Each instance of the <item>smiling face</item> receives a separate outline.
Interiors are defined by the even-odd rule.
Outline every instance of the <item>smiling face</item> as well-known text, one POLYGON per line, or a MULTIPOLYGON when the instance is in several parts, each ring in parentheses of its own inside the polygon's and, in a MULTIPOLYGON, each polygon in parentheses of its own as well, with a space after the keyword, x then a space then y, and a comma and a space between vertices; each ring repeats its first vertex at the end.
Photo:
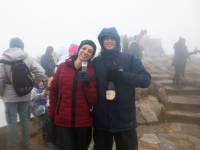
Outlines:
POLYGON ((110 50, 114 49, 115 47, 116 49, 116 40, 114 38, 110 37, 104 37, 103 41, 103 45, 105 49, 110 50))
POLYGON ((94 48, 90 45, 87 44, 83 45, 80 49, 78 54, 78 58, 82 61, 87 61, 92 58, 94 52, 94 48))

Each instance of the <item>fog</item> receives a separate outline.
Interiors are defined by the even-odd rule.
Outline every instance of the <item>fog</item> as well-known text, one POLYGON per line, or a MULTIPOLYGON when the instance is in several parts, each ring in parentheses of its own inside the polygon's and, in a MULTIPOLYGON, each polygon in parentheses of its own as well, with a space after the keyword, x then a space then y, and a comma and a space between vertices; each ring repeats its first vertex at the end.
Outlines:
POLYGON ((12 37, 19 36, 25 43, 25 50, 34 57, 42 54, 48 45, 52 45, 57 50, 69 46, 69 44, 73 42, 78 43, 84 39, 91 39, 95 41, 99 47, 97 40, 97 35, 103 27, 115 26, 118 30, 120 34, 125 34, 132 36, 139 33, 141 29, 147 29, 149 36, 153 38, 160 38, 162 41, 163 47, 167 54, 173 53, 173 45, 179 36, 185 37, 190 51, 191 51, 196 47, 200 48, 200 1, 196 0, 97 0, 75 0, 71 1, 67 0, 0 0, 1 4, 0 5, 0 52, 7 48, 9 40, 12 37))

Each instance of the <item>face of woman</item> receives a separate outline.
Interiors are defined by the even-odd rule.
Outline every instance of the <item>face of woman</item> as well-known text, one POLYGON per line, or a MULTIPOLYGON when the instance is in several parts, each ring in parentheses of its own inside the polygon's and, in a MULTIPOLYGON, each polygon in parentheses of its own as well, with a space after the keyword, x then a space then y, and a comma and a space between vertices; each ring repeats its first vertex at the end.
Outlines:
POLYGON ((87 61, 92 58, 94 51, 93 47, 87 44, 85 45, 83 45, 80 49, 78 54, 78 58, 82 61, 87 61))

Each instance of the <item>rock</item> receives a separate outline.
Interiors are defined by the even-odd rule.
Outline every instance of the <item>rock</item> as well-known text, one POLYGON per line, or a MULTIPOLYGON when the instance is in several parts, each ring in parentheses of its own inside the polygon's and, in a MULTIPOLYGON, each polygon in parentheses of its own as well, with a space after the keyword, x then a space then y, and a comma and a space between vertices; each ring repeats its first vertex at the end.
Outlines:
POLYGON ((155 113, 154 112, 149 106, 149 105, 144 103, 140 105, 140 109, 141 113, 145 119, 147 123, 158 122, 159 120, 155 113))
POLYGON ((146 143, 151 144, 159 144, 160 142, 160 141, 156 135, 154 134, 144 134, 142 138, 140 138, 140 140, 146 143))
POLYGON ((159 145, 149 144, 141 142, 141 144, 139 146, 139 150, 161 150, 159 145))
POLYGON ((189 145, 186 145, 182 146, 177 146, 176 150, 194 150, 194 146, 189 145))
POLYGON ((200 138, 199 138, 192 136, 188 135, 188 140, 194 144, 199 144, 200 142, 200 138))
POLYGON ((161 150, 176 150, 176 147, 172 145, 168 144, 164 144, 162 145, 161 146, 161 150))
POLYGON ((200 150, 200 144, 196 144, 198 145, 195 145, 195 150, 200 150))
POLYGON ((159 94, 158 92, 159 98, 161 101, 161 102, 166 103, 168 102, 168 96, 164 88, 162 88, 162 87, 158 89, 159 94))
POLYGON ((169 134, 167 133, 158 133, 158 136, 161 142, 161 144, 167 144, 171 145, 176 146, 178 142, 178 140, 169 134))
POLYGON ((158 117, 160 114, 163 107, 164 107, 163 104, 159 103, 157 98, 152 96, 147 96, 149 97, 146 97, 142 99, 141 98, 139 102, 138 102, 136 106, 138 111, 137 112, 137 116, 139 116, 141 121, 142 116, 141 118, 141 114, 142 115, 144 119, 147 123, 157 122, 159 121, 158 117))
POLYGON ((136 110, 137 114, 136 112, 137 117, 136 115, 137 121, 137 123, 140 124, 145 124, 146 122, 146 121, 143 116, 139 108, 138 106, 137 108, 138 103, 136 101, 136 110))

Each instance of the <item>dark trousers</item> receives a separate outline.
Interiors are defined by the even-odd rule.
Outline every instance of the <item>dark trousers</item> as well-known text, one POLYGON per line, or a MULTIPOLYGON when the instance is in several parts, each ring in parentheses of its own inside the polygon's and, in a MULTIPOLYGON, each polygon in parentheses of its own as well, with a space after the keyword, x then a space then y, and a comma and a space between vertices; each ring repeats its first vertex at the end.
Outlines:
POLYGON ((92 130, 90 127, 86 128, 68 128, 56 127, 56 146, 58 149, 59 150, 88 150, 88 146, 89 146, 91 140, 91 136, 92 130))
POLYGON ((114 138, 116 145, 116 150, 138 150, 138 145, 137 134, 136 129, 132 129, 124 131, 116 132, 111 132, 100 130, 95 129, 94 132, 94 150, 112 150, 113 140, 114 138))
POLYGON ((183 85, 183 82, 185 70, 185 63, 178 65, 175 66, 175 74, 173 80, 173 84, 174 86, 178 86, 179 87, 183 85))

